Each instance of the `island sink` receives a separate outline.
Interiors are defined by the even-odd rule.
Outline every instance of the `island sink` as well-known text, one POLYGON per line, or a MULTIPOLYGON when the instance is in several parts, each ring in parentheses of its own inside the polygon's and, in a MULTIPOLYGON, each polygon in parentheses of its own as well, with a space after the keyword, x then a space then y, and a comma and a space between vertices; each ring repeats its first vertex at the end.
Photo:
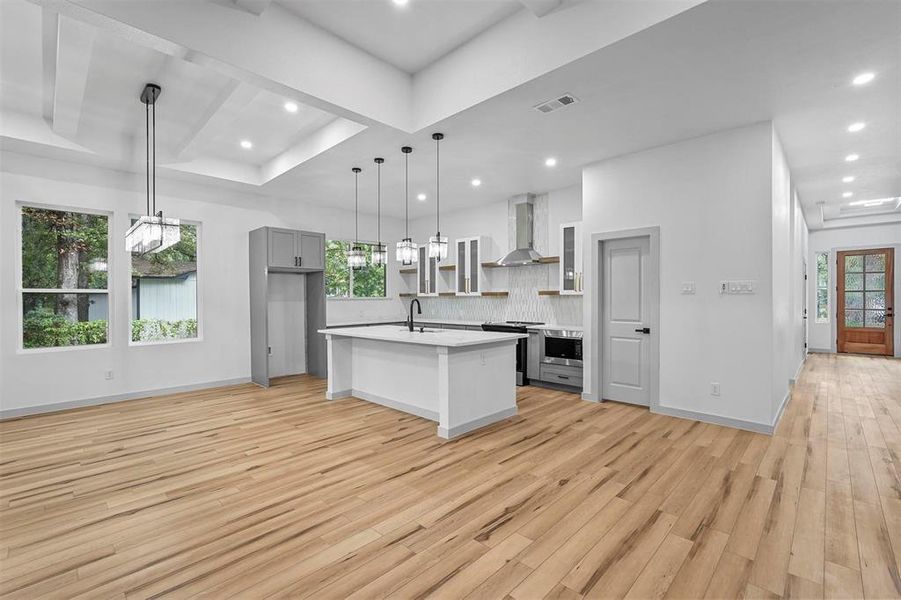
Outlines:
POLYGON ((436 421, 438 437, 450 439, 516 414, 516 342, 526 334, 476 331, 419 329, 410 332, 408 327, 389 326, 355 327, 319 330, 327 339, 328 379, 326 398, 332 400, 351 396, 436 421))

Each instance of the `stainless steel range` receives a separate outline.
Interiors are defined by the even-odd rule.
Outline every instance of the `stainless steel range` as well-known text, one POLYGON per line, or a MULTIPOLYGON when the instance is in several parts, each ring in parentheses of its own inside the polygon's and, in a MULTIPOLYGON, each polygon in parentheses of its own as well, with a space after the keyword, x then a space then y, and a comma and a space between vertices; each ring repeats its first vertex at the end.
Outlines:
MULTIPOLYGON (((529 375, 527 371, 528 357, 528 340, 524 338, 517 341, 516 360, 516 384, 519 386, 528 385, 529 381, 529 375)), ((540 322, 516 321, 506 321, 504 322, 490 322, 482 324, 482 329, 486 331, 519 333, 528 333, 528 327, 544 324, 540 322)))

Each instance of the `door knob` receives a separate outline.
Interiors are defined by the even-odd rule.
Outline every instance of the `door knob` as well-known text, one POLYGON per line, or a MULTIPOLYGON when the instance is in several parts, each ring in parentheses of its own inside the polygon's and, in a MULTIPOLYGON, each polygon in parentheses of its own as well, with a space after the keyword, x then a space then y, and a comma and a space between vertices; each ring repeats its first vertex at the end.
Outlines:
POLYGON ((636 328, 634 332, 646 334, 650 334, 651 331, 649 327, 645 327, 643 328, 636 328))

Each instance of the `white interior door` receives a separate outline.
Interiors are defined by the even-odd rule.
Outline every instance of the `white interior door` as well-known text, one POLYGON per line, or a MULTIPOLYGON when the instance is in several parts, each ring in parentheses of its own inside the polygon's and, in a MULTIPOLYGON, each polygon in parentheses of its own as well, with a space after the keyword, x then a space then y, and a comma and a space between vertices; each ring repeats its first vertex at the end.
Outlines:
POLYGON ((603 245, 603 278, 602 307, 603 345, 603 399, 619 401, 648 406, 650 402, 650 336, 658 333, 651 330, 651 315, 657 308, 650 306, 649 288, 649 237, 638 237, 606 241, 603 245))

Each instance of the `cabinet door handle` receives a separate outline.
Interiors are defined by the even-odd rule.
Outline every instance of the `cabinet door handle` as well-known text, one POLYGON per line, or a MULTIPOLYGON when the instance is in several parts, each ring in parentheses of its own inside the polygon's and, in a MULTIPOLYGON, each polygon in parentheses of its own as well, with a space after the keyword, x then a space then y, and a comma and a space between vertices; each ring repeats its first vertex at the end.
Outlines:
POLYGON ((302 266, 302 257, 298 257, 298 266, 302 266))

